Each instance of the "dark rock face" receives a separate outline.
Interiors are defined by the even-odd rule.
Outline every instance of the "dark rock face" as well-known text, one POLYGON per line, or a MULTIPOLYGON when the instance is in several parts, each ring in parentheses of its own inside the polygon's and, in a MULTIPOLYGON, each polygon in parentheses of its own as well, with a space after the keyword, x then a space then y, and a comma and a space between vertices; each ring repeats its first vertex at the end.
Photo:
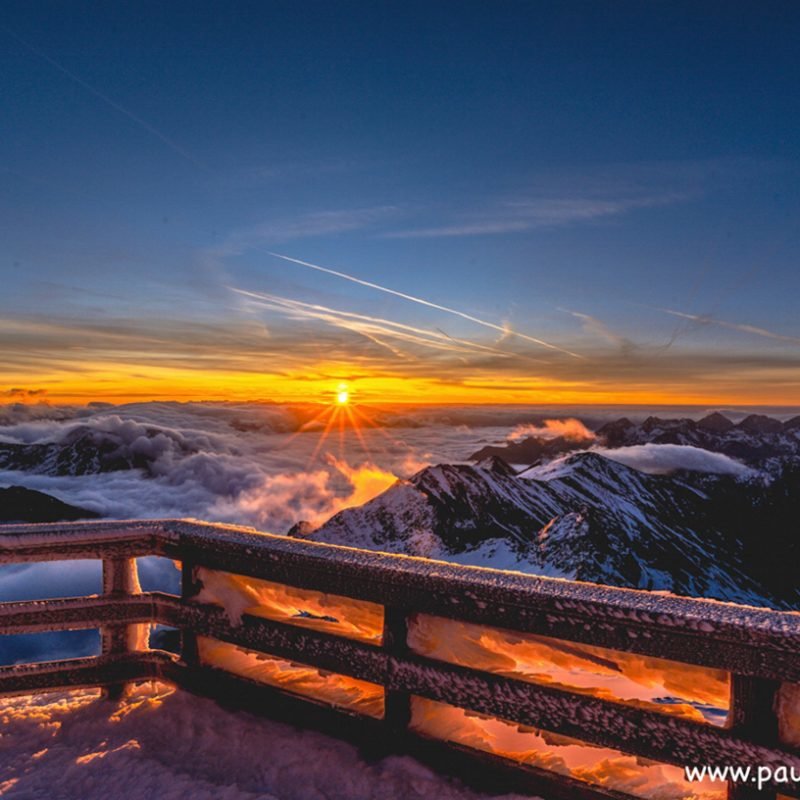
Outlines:
POLYGON ((286 534, 287 536, 295 538, 306 538, 310 537, 314 530, 313 524, 306 520, 300 520, 289 529, 286 534))
POLYGON ((33 523, 46 522, 73 521, 80 519, 91 519, 101 516, 95 512, 65 503, 44 493, 18 486, 13 486, 6 488, 0 488, 0 522, 4 523, 17 522, 29 522, 33 523))
POLYGON ((549 459, 562 454, 586 448, 592 444, 593 439, 578 440, 559 437, 548 439, 533 437, 529 437, 519 442, 515 442, 505 445, 487 445, 469 456, 470 461, 480 462, 490 457, 498 457, 507 463, 530 465, 544 459, 549 459))
POLYGON ((596 431, 597 436, 609 447, 616 447, 625 444, 630 437, 632 431, 636 431, 637 427, 632 421, 625 417, 604 425, 596 431))
POLYGON ((735 427, 734 423, 722 414, 717 411, 703 418, 697 422, 697 427, 702 430, 714 433, 724 433, 735 427))
POLYGON ((780 433, 783 429, 783 424, 779 421, 766 416, 753 414, 741 421, 737 427, 741 430, 751 433, 760 434, 769 434, 780 433))

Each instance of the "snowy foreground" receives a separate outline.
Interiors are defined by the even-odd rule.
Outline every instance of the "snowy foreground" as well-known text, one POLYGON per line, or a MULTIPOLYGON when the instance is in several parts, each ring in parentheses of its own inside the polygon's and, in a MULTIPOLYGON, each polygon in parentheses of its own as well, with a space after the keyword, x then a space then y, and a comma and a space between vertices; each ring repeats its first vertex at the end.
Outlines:
POLYGON ((129 698, 114 704, 99 700, 97 691, 88 690, 0 699, 0 797, 58 800, 139 800, 183 800, 250 800, 272 798, 279 800, 390 800, 394 798, 429 798, 439 800, 473 800, 481 796, 435 773, 409 757, 389 757, 377 763, 365 763, 354 746, 327 736, 244 713, 225 710, 215 703, 160 685, 140 685, 129 698))

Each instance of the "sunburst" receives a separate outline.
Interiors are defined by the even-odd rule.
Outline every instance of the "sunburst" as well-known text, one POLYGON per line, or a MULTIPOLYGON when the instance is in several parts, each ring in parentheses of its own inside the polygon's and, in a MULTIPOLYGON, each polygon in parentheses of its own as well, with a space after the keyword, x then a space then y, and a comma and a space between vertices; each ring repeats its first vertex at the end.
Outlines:
POLYGON ((367 456, 371 458, 371 451, 364 435, 362 421, 366 421, 368 425, 372 425, 371 421, 365 420, 358 410, 353 401, 353 394, 349 386, 344 383, 340 383, 333 392, 331 400, 317 419, 325 419, 325 424, 308 462, 309 467, 316 461, 329 439, 333 431, 338 430, 338 449, 340 458, 344 457, 345 433, 347 429, 351 429, 357 438, 367 456))

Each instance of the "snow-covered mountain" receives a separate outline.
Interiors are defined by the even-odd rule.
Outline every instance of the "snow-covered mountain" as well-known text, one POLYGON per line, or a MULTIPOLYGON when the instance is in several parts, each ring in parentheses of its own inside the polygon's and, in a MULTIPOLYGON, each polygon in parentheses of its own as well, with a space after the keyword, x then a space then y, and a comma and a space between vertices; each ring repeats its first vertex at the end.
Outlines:
POLYGON ((0 469, 54 476, 71 476, 97 474, 132 469, 140 469, 151 473, 153 462, 162 457, 180 458, 196 451, 196 446, 180 433, 167 429, 111 418, 107 427, 83 424, 68 427, 53 440, 29 443, 0 441, 0 469))
POLYGON ((408 480, 400 481, 364 506, 343 510, 310 535, 314 540, 602 583, 781 607, 800 606, 800 594, 790 581, 779 582, 769 569, 757 569, 751 556, 752 541, 746 526, 753 512, 732 521, 730 498, 738 497, 736 508, 762 507, 769 517, 769 487, 758 474, 743 478, 682 472, 671 475, 649 475, 592 452, 580 452, 518 474, 496 456, 475 466, 440 465, 424 469, 408 480))

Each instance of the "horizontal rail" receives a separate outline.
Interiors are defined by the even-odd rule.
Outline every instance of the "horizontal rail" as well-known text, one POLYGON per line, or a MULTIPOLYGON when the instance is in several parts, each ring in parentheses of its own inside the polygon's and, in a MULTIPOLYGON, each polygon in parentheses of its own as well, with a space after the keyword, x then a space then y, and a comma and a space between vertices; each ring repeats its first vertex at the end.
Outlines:
POLYGON ((227 526, 177 520, 106 522, 29 526, 0 526, 0 564, 23 560, 160 555, 214 569, 450 618, 727 670, 754 677, 800 682, 800 612, 783 612, 734 604, 563 580, 304 541, 227 526))
POLYGON ((160 548, 159 540, 165 533, 163 523, 136 520, 90 523, 68 523, 33 525, 0 525, 0 564, 82 559, 98 559, 116 557, 134 557, 157 554, 160 548))
POLYGON ((0 635, 92 628, 111 623, 130 624, 150 622, 167 612, 158 607, 171 597, 158 593, 143 593, 143 594, 111 598, 93 597, 64 598, 60 599, 0 603, 0 635))
POLYGON ((173 627, 186 627, 198 635, 206 636, 252 650, 299 662, 378 684, 385 684, 389 671, 388 653, 375 646, 333 634, 244 614, 240 625, 231 625, 223 608, 209 605, 182 604, 178 599, 163 605, 164 614, 159 621, 173 627))
POLYGON ((118 683, 165 678, 170 658, 167 654, 151 651, 115 657, 97 657, 73 659, 35 664, 0 667, 0 696, 26 695, 38 692, 100 687, 118 683))

